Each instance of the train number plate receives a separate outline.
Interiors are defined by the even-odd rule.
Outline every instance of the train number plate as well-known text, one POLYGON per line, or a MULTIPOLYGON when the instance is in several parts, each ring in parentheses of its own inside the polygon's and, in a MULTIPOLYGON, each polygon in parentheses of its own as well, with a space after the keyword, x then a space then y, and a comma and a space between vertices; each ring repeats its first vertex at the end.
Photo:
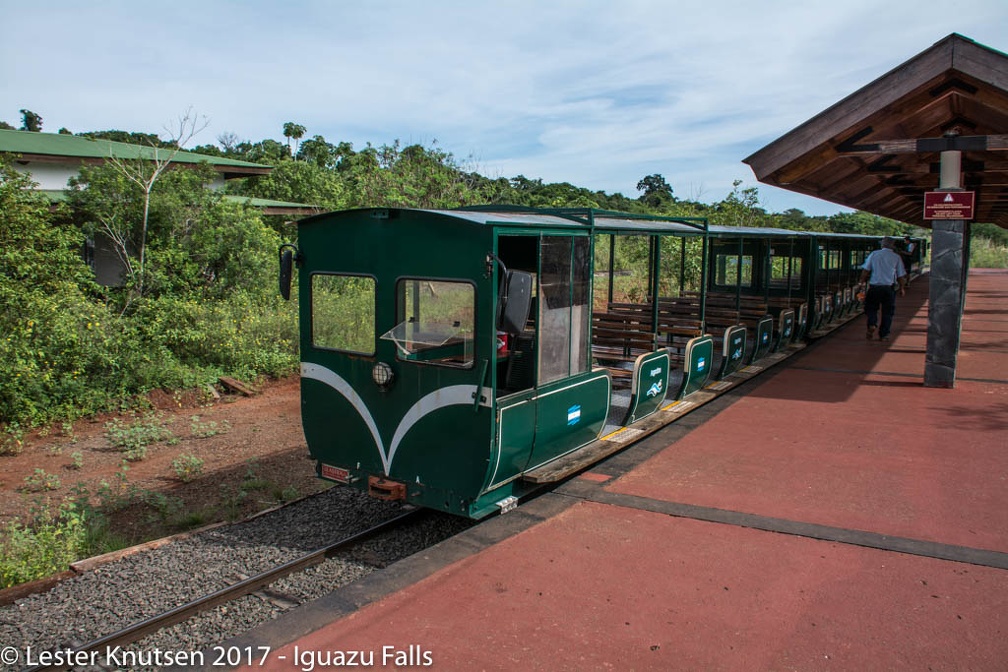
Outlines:
POLYGON ((325 464, 321 464, 321 477, 343 483, 349 483, 349 471, 346 469, 325 464))

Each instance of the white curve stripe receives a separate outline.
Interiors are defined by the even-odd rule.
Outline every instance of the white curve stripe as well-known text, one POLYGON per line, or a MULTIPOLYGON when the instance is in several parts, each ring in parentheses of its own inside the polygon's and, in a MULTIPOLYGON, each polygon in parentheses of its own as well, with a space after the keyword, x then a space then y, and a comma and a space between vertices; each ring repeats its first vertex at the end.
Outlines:
POLYGON ((422 398, 409 409, 398 425, 388 452, 386 450, 378 429, 366 404, 348 382, 332 370, 317 364, 301 362, 301 377, 317 380, 327 385, 345 397, 358 413, 368 428, 379 451, 385 475, 389 476, 394 455, 399 445, 411 427, 426 415, 440 408, 452 405, 472 404, 477 387, 472 385, 459 385, 442 388, 431 393, 422 398))
POLYGON ((426 415, 441 408, 453 405, 472 405, 474 401, 474 396, 477 392, 477 387, 473 385, 455 385, 439 389, 424 396, 412 406, 402 418, 393 437, 388 457, 388 463, 391 464, 398 447, 402 440, 411 428, 426 415))
POLYGON ((379 450, 386 476, 389 472, 389 462, 386 458, 384 447, 379 431, 369 410, 364 402, 348 382, 339 375, 325 367, 313 363, 301 362, 301 377, 317 380, 327 385, 345 397, 359 414, 369 430, 379 450))

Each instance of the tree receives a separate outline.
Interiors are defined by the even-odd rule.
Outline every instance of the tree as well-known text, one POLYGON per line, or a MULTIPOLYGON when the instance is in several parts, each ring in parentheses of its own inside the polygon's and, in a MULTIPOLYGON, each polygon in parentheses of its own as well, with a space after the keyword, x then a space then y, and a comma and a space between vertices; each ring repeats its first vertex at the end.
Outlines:
POLYGON ((906 226, 895 221, 869 213, 861 211, 850 213, 840 213, 830 216, 828 220, 828 230, 839 233, 852 233, 864 235, 889 235, 893 236, 902 235, 906 226))
POLYGON ((255 176, 227 186, 228 193, 313 205, 329 210, 348 207, 350 203, 343 180, 337 172, 319 166, 311 161, 282 161, 267 175, 255 176))
MULTIPOLYGON (((209 124, 207 118, 197 119, 190 107, 183 116, 179 117, 174 128, 166 128, 170 135, 169 149, 163 151, 159 146, 153 146, 153 159, 149 161, 140 160, 134 161, 125 160, 114 156, 109 156, 109 162, 125 177, 139 187, 143 193, 143 214, 137 251, 138 263, 135 275, 135 287, 138 295, 143 296, 147 232, 149 220, 151 189, 184 145, 209 124)), ((120 254, 128 254, 128 250, 123 249, 120 254)))
POLYGON ((20 112, 23 120, 21 130, 26 130, 32 132, 41 132, 42 128, 42 117, 36 113, 26 109, 21 109, 20 112))
POLYGON ((123 130, 109 129, 111 130, 80 132, 77 136, 94 139, 101 139, 130 144, 137 144, 148 145, 153 147, 168 148, 172 146, 164 141, 156 134, 152 133, 121 131, 123 130))
POLYGON ((312 163, 321 168, 332 169, 336 168, 338 161, 340 157, 338 148, 330 143, 326 142, 325 138, 320 135, 317 135, 306 141, 300 148, 297 154, 297 158, 312 163))
POLYGON ((290 155, 290 149, 274 139, 266 139, 256 143, 240 142, 230 155, 243 160, 264 164, 276 165, 280 163, 284 157, 290 155))
POLYGON ((286 122, 283 127, 283 134, 288 140, 287 145, 290 152, 290 140, 293 139, 296 141, 295 148, 292 154, 296 156, 297 150, 298 142, 304 135, 307 129, 302 125, 292 122, 286 122))
POLYGON ((641 179, 637 184, 636 189, 643 192, 640 200, 653 208, 658 208, 669 203, 674 202, 673 189, 661 174, 652 174, 641 179))
POLYGON ((225 154, 229 156, 236 152, 241 140, 237 134, 233 132, 227 131, 218 135, 217 140, 219 144, 223 147, 225 154))
POLYGON ((715 215, 711 218, 713 223, 730 226, 747 227, 756 227, 764 225, 767 214, 765 210, 759 206, 759 195, 757 187, 740 188, 743 180, 735 179, 733 183, 732 192, 721 202, 715 205, 715 215))

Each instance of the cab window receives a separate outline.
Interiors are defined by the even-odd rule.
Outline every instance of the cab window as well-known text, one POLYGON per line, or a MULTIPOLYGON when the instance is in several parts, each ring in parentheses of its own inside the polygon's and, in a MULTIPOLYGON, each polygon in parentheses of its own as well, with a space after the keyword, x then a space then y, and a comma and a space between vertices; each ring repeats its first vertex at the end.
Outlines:
POLYGON ((470 282, 464 282, 414 278, 407 278, 397 282, 397 326, 382 336, 397 343, 397 359, 444 366, 467 368, 473 366, 475 325, 475 288, 470 282))
POLYGON ((369 277, 333 274, 313 274, 311 280, 311 325, 312 343, 314 347, 371 355, 375 353, 375 280, 369 277))

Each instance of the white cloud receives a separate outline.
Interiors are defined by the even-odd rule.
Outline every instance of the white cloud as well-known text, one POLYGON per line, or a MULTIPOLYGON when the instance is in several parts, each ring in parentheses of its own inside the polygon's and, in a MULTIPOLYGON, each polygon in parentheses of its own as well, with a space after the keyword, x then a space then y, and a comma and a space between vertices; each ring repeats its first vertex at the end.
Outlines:
MULTIPOLYGON (((196 142, 211 142, 225 130, 248 139, 280 138, 283 122, 294 120, 332 141, 381 144, 393 141, 438 143, 459 158, 471 156, 490 175, 540 177, 633 196, 641 176, 662 172, 680 196, 720 200, 736 179, 755 180, 741 159, 954 31, 1001 50, 1008 11, 1000 0, 796 2, 586 0, 582 2, 395 0, 362 3, 292 0, 286 3, 230 0, 77 3, 69 0, 28 3, 0 0, 6 28, 0 56, 9 66, 0 82, 0 118, 16 124, 21 106, 42 114, 46 131, 65 126, 75 131, 114 128, 157 132, 191 105, 212 122, 196 142)), ((811 213, 838 211, 838 207, 761 186, 771 210, 801 207, 811 213)))

